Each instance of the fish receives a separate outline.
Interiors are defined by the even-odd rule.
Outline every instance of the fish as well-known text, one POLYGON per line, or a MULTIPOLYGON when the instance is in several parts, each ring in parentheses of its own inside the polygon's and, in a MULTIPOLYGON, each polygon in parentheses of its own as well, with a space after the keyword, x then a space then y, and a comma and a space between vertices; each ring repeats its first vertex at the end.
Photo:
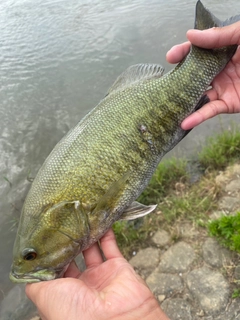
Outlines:
MULTIPOLYGON (((45 161, 36 176, 27 195, 22 210, 13 250, 13 260, 9 278, 14 282, 23 282, 27 283, 51 280, 62 277, 70 262, 80 253, 99 240, 117 220, 132 220, 146 215, 154 211, 156 205, 144 205, 135 201, 147 185, 163 156, 181 141, 190 131, 181 129, 181 124, 184 119, 207 103, 209 99, 205 93, 215 76, 225 67, 236 51, 237 44, 216 49, 204 49, 192 45, 189 54, 169 72, 165 74, 163 66, 155 64, 138 64, 129 67, 118 77, 99 104, 93 109, 72 129, 57 144, 45 161)), ((240 20, 239 15, 222 22, 203 6, 200 0, 196 2, 195 28, 200 30, 228 25, 240 20)))

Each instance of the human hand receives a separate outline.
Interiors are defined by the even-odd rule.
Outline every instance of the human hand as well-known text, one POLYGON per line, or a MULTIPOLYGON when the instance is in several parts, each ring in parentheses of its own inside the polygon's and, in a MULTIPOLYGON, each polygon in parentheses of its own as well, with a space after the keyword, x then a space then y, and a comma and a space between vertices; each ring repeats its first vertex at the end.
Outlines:
POLYGON ((113 231, 109 230, 100 241, 102 250, 107 261, 104 261, 98 244, 96 243, 90 248, 83 252, 87 269, 82 273, 73 261, 65 274, 65 278, 50 281, 28 284, 26 287, 26 294, 36 305, 43 320, 64 320, 68 319, 101 320, 113 319, 120 320, 137 320, 141 319, 146 320, 170 320, 160 308, 156 300, 143 280, 137 275, 132 267, 123 257, 118 248, 113 231))
MULTIPOLYGON (((240 47, 239 47, 231 60, 224 69, 216 76, 211 85, 212 88, 206 92, 210 100, 211 101, 192 114, 183 121, 181 125, 182 129, 186 130, 190 129, 208 119, 222 113, 239 113, 240 111, 240 47)), ((219 27, 208 29, 203 31, 194 29, 187 32, 187 37, 189 41, 171 48, 167 55, 167 61, 171 63, 176 63, 182 60, 187 53, 189 52, 191 43, 197 46, 209 49, 236 44, 240 45, 240 22, 233 23, 234 24, 220 28, 219 27)))

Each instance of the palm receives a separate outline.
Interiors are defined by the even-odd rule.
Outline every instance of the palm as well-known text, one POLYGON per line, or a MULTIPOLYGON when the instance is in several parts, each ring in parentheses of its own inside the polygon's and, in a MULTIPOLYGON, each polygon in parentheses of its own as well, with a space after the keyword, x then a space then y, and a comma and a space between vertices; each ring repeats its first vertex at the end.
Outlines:
POLYGON ((80 303, 88 303, 90 308, 90 313, 94 311, 94 319, 105 319, 106 312, 109 312, 109 317, 114 317, 122 313, 126 313, 133 309, 136 309, 149 298, 149 291, 144 283, 139 281, 139 279, 127 261, 123 258, 114 258, 114 259, 106 261, 98 266, 90 268, 81 274, 78 278, 82 282, 81 287, 85 294, 85 301, 80 303), (90 300, 93 303, 89 304, 90 300))
POLYGON ((216 98, 212 102, 217 103, 216 107, 220 107, 224 113, 235 113, 240 112, 240 95, 239 97, 240 89, 240 65, 237 61, 238 57, 237 53, 229 63, 225 69, 213 80, 212 84, 212 88, 213 99, 216 98), (220 106, 222 103, 222 109, 220 106))
POLYGON ((83 319, 87 320, 128 319, 139 319, 141 315, 144 319, 159 319, 166 320, 168 319, 161 311, 156 300, 144 282, 135 272, 129 263, 122 256, 118 248, 112 231, 110 231, 101 239, 101 246, 107 260, 103 262, 103 259, 98 245, 96 244, 84 252, 87 269, 82 274, 74 263, 71 263, 65 274, 65 278, 51 281, 38 283, 27 285, 26 292, 37 306, 43 320, 48 320, 83 319), (147 304, 149 306, 146 311, 147 304), (157 313, 157 317, 153 316, 157 313))

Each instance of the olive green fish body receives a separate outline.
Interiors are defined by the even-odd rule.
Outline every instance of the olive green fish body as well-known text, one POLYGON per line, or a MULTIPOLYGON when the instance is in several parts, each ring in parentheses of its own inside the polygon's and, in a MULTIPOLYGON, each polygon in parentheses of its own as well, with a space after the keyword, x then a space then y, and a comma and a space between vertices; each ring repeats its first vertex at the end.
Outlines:
MULTIPOLYGON (((207 50, 192 46, 190 52, 184 60, 168 73, 163 76, 163 67, 156 65, 136 65, 129 68, 117 79, 103 100, 57 144, 39 171, 32 185, 24 204, 14 248, 14 260, 10 279, 19 282, 30 282, 53 279, 62 275, 70 261, 80 252, 99 239, 117 219, 131 219, 147 214, 153 210, 156 206, 144 206, 134 201, 146 186, 162 157, 178 143, 188 132, 181 129, 181 122, 190 114, 209 101, 204 93, 214 78, 225 66, 236 51, 237 45, 219 49, 207 50)), ((196 9, 196 28, 203 29, 217 25, 224 25, 198 2, 196 9), (203 23, 205 18, 207 26, 203 23)), ((235 18, 225 23, 226 25, 240 19, 235 18)))

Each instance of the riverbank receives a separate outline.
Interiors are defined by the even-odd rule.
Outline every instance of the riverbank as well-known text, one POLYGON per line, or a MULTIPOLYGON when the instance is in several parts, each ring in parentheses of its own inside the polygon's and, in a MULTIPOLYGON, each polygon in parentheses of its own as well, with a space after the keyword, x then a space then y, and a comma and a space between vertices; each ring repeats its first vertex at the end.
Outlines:
MULTIPOLYGON (((139 274, 143 277, 158 300, 161 306, 168 315, 171 320, 213 320, 238 319, 240 316, 240 299, 239 295, 240 281, 240 255, 236 252, 230 251, 219 244, 216 239, 210 237, 206 228, 197 221, 181 220, 175 222, 171 228, 162 228, 152 235, 150 239, 151 245, 146 248, 138 250, 130 260, 130 262, 139 274)), ((240 210, 240 163, 236 163, 216 175, 214 181, 212 177, 210 185, 214 182, 219 196, 216 202, 215 209, 209 216, 208 219, 214 219, 218 218, 222 215, 231 215, 240 210)))
MULTIPOLYGON (((149 186, 140 197, 140 201, 147 203, 159 203, 156 212, 140 221, 129 224, 116 223, 115 229, 120 247, 137 272, 143 277, 158 300, 160 305, 172 320, 211 320, 240 319, 240 255, 235 251, 231 251, 219 244, 216 238, 210 237, 209 228, 210 222, 223 216, 235 215, 240 209, 240 132, 233 129, 224 132, 210 140, 193 161, 178 160, 174 159, 160 165, 149 186)), ((240 241, 240 229, 236 231, 240 241)))

